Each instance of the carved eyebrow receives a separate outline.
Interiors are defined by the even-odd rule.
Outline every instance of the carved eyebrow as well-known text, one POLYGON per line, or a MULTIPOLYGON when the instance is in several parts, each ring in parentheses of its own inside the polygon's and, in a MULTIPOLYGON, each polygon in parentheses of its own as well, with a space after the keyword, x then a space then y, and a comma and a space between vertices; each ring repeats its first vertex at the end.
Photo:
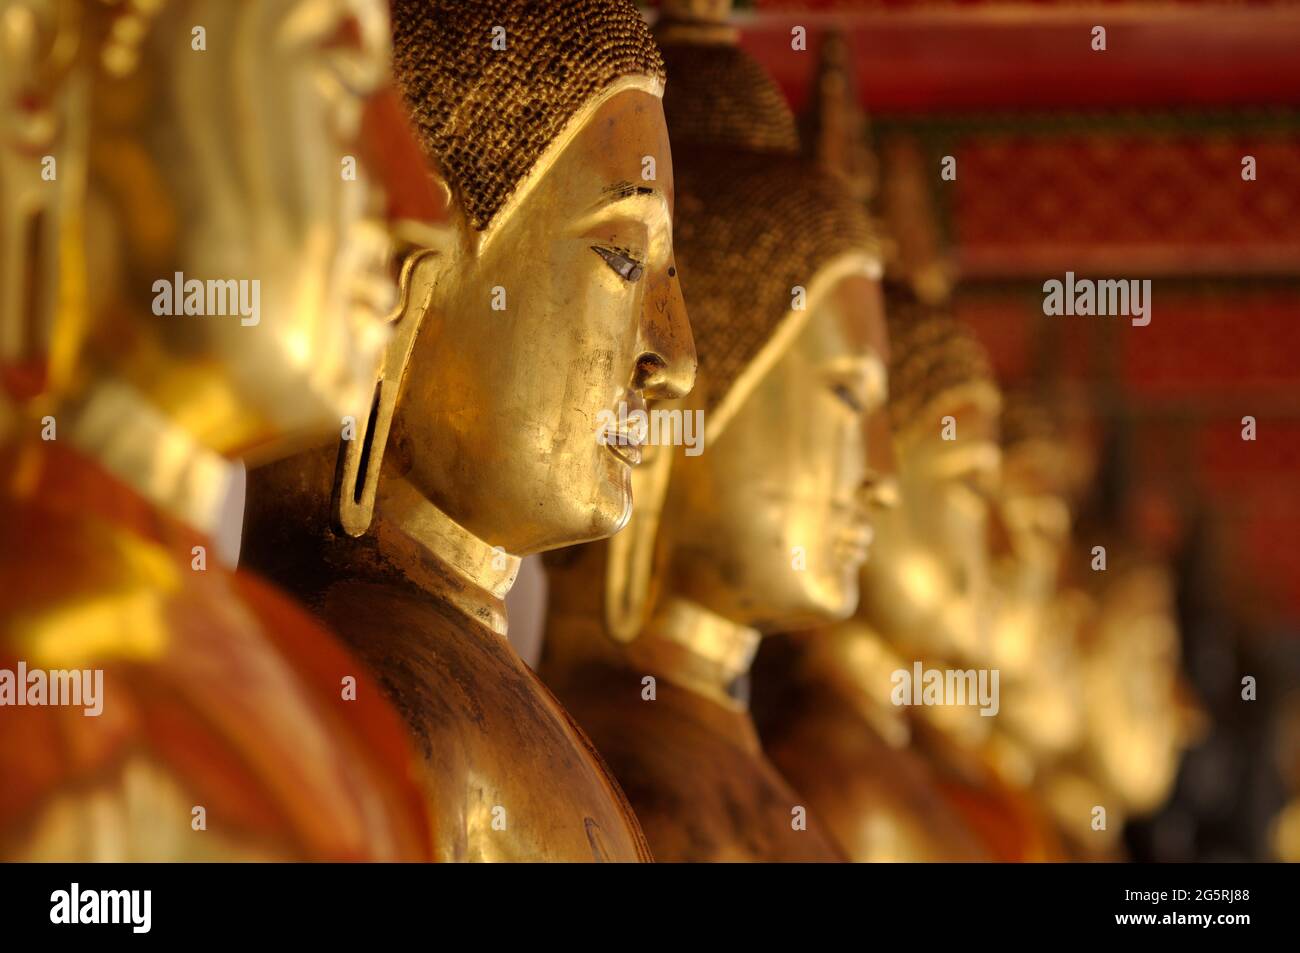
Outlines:
POLYGON ((824 372, 830 383, 849 389, 857 401, 870 410, 884 403, 887 396, 887 369, 883 361, 875 354, 865 354, 854 358, 835 357, 825 363, 824 372))

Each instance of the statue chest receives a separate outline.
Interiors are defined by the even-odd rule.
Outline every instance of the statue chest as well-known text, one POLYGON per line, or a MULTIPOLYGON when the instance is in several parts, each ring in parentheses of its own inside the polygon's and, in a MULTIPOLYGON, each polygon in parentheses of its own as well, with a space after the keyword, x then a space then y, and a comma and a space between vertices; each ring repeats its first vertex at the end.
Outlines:
POLYGON ((502 636, 462 614, 446 612, 435 604, 371 592, 351 605, 366 605, 362 620, 355 611, 339 628, 364 657, 371 672, 405 720, 421 758, 437 858, 450 861, 632 861, 649 860, 638 823, 585 736, 502 636))

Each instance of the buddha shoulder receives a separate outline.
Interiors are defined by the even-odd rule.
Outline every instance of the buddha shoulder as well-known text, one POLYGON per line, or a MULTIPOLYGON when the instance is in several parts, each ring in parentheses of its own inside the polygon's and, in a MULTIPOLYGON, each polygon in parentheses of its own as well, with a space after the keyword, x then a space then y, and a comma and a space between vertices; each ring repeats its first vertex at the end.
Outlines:
POLYGON ((425 784, 435 822, 438 855, 448 860, 591 859, 648 860, 637 822, 585 735, 510 646, 504 635, 453 605, 395 581, 342 580, 325 590, 319 610, 359 653, 405 721, 425 766, 425 784))

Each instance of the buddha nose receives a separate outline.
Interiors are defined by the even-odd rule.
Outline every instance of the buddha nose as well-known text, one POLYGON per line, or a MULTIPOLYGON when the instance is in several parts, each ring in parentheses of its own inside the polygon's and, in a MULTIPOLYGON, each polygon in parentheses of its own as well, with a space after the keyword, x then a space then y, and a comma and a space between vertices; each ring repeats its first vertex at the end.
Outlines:
POLYGON ((989 553, 995 559, 1012 555, 1014 551, 1014 538, 1002 507, 996 500, 990 500, 988 507, 988 523, 987 521, 989 553))
POLYGON ((645 296, 640 332, 640 349, 633 384, 648 399, 671 399, 683 397, 694 387, 697 362, 693 336, 682 295, 675 265, 671 260, 668 267, 652 281, 645 296))
POLYGON ((867 470, 875 476, 876 482, 893 486, 896 495, 897 460, 894 450, 893 434, 886 407, 882 406, 869 412, 864 422, 867 470))
POLYGON ((900 502, 900 495, 897 479, 891 474, 883 474, 868 468, 860 493, 861 503, 874 511, 896 509, 900 502))

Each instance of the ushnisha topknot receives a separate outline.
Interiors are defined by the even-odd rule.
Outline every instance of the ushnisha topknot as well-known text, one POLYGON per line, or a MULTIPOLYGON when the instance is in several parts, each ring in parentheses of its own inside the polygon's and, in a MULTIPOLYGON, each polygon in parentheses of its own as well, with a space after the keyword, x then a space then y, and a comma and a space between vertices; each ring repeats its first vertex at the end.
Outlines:
POLYGON ((662 40, 661 48, 669 81, 665 91, 665 106, 672 144, 688 145, 698 143, 764 153, 795 154, 801 149, 797 123, 779 88, 760 64, 738 46, 722 43, 700 43, 662 40))
POLYGON ((1073 510, 1078 510, 1093 484, 1097 462, 1094 449, 1077 426, 1071 428, 1071 413, 1063 395, 1048 388, 1023 386, 1004 392, 999 424, 999 435, 1003 451, 1004 479, 1009 470, 1014 470, 1020 483, 1028 482, 1041 491, 1064 496, 1073 510))
POLYGON ((864 210, 845 197, 840 180, 800 157, 695 148, 675 153, 677 198, 673 244, 684 293, 688 298, 699 366, 695 397, 707 412, 714 410, 786 319, 792 317, 794 287, 807 288, 822 269, 843 255, 876 255, 877 242, 864 210))
POLYGON ((665 93, 665 107, 673 146, 696 144, 749 151, 795 154, 801 151, 797 123, 779 87, 761 65, 738 46, 739 31, 730 23, 732 0, 661 0, 660 15, 655 30, 670 81, 665 93))
POLYGON ((1007 450, 1037 443, 1058 444, 1064 440, 1064 427, 1056 405, 1039 392, 1027 389, 1016 389, 1005 393, 1000 423, 1000 436, 1003 447, 1007 450))
POLYGON ((665 19, 656 28, 669 74, 664 106, 674 157, 677 197, 673 243, 684 293, 689 303, 699 365, 694 400, 708 412, 716 411, 748 368, 785 325, 802 317, 794 310, 794 288, 808 288, 826 266, 846 255, 880 258, 878 242, 863 207, 847 196, 841 181, 802 156, 796 122, 779 88, 761 65, 716 29, 725 21, 726 4, 699 0, 665 4, 665 19))
POLYGON ((889 393, 889 412, 896 435, 916 424, 933 401, 947 393, 973 385, 986 388, 991 395, 999 395, 986 350, 969 327, 942 308, 921 303, 906 289, 890 287, 886 292, 886 315, 890 344, 889 393))
POLYGON ((663 61, 645 23, 631 0, 393 0, 394 71, 424 150, 436 162, 460 200, 474 228, 483 231, 568 122, 589 99, 620 78, 638 75, 664 80, 663 61), (493 49, 494 27, 505 27, 505 49, 493 49))

